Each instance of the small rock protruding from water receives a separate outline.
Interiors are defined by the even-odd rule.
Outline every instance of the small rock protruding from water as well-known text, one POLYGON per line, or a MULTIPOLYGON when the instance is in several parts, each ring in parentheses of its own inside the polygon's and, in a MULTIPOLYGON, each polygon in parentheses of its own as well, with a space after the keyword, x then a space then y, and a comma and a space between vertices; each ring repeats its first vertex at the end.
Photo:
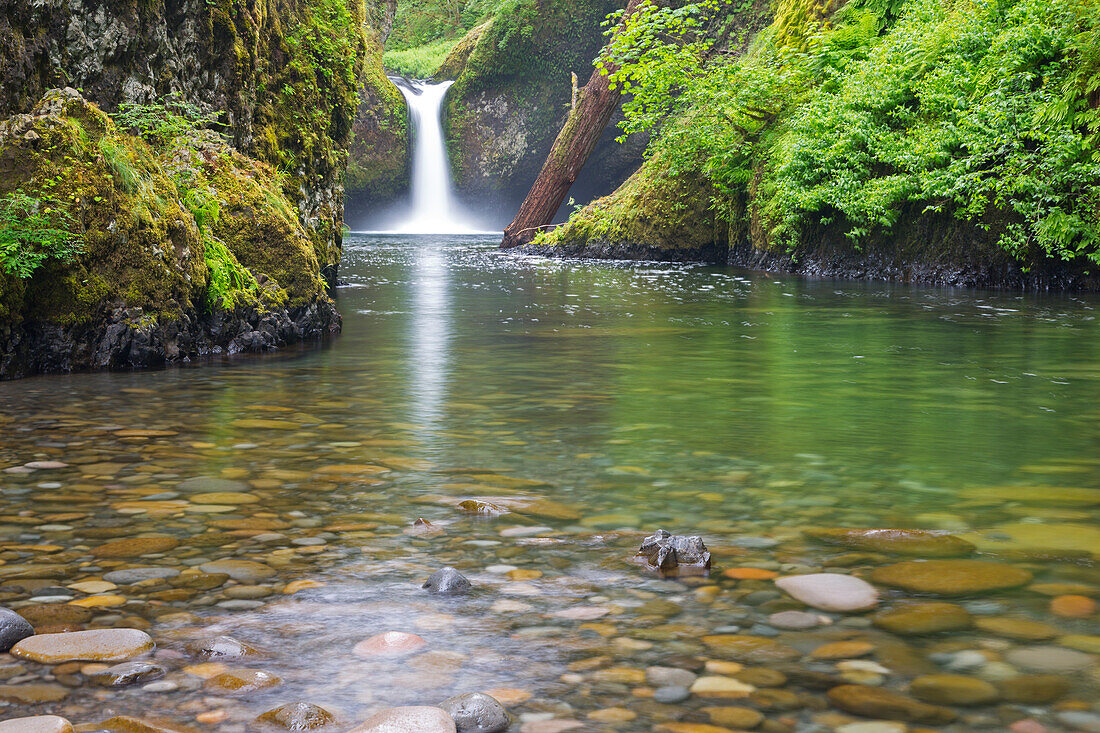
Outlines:
POLYGON ((439 705, 454 721, 458 733, 499 733, 506 730, 511 723, 508 713, 502 704, 488 694, 473 692, 450 697, 439 705))
POLYGON ((118 688, 159 679, 167 674, 167 669, 161 665, 138 661, 124 663, 115 665, 90 675, 89 679, 95 684, 104 687, 118 688))
POLYGON ((18 642, 34 634, 34 628, 24 617, 6 608, 0 608, 0 653, 8 651, 18 642))
POLYGON ((285 704, 261 714, 257 719, 258 722, 280 727, 289 731, 304 731, 320 729, 335 723, 335 717, 327 710, 311 703, 298 702, 285 704))
POLYGON ((692 536, 674 535, 660 528, 652 535, 644 539, 634 559, 641 562, 650 569, 665 574, 707 574, 711 565, 711 555, 700 536, 692 536))
POLYGON ((187 644, 185 648, 189 654, 205 659, 218 660, 249 658, 260 658, 266 656, 265 653, 254 647, 231 637, 223 635, 211 638, 195 641, 187 644))
POLYGON ((469 580, 453 567, 445 567, 432 574, 421 587, 432 593, 444 595, 462 595, 472 591, 472 585, 469 580))
POLYGON ((420 650, 427 646, 427 642, 420 636, 406 632, 388 631, 371 637, 360 642, 354 646, 352 651, 355 655, 363 658, 403 656, 420 650))

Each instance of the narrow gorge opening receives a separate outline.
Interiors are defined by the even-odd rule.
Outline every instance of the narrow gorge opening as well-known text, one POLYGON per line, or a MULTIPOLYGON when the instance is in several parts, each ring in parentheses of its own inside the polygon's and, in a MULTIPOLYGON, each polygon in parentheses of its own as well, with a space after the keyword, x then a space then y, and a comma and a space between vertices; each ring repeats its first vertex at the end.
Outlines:
POLYGON ((453 81, 436 82, 398 77, 390 77, 406 100, 410 133, 410 173, 407 199, 388 212, 375 216, 364 229, 377 233, 422 234, 462 234, 485 233, 490 230, 484 225, 479 226, 476 215, 465 208, 455 195, 446 140, 442 123, 443 102, 453 81))

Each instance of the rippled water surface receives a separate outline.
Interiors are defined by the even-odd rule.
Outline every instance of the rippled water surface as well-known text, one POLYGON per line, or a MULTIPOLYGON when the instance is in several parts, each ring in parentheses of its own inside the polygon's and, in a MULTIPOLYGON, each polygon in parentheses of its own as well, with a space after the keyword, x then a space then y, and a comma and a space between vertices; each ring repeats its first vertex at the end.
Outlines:
MULTIPOLYGON (((990 682, 998 697, 967 708, 947 702, 957 722, 929 725, 945 730, 997 729, 1030 717, 1051 730, 1095 730, 1100 638, 1095 610, 1076 617, 1051 613, 1051 598, 1100 594, 1100 522, 1100 331, 1096 300, 801 280, 692 265, 563 262, 509 257, 474 239, 349 238, 338 297, 344 333, 324 348, 149 372, 44 377, 0 384, 0 603, 32 616, 40 632, 117 626, 147 629, 169 674, 155 687, 97 688, 84 664, 53 667, 0 654, 0 718, 49 711, 86 724, 118 714, 165 718, 205 730, 240 731, 260 713, 287 702, 308 701, 332 711, 345 730, 383 706, 434 703, 461 691, 494 690, 528 732, 549 719, 580 720, 587 730, 647 731, 679 722, 784 731, 832 730, 847 720, 824 690, 854 681, 904 693, 919 675, 948 672, 990 682), (723 571, 747 567, 784 574, 827 570, 870 578, 878 568, 911 559, 877 548, 825 545, 802 535, 810 527, 898 527, 949 531, 976 546, 975 557, 1026 570, 1034 579, 1020 588, 937 599, 964 606, 978 626, 930 635, 899 635, 870 624, 867 615, 824 613, 818 628, 789 632, 769 625, 771 613, 805 607, 779 593, 769 578, 728 578, 723 571), (628 561, 642 536, 658 528, 702 535, 715 557, 710 579, 661 580, 628 561), (655 666, 741 679, 756 691, 673 699, 655 666), (1038 649, 1068 689, 1052 700, 1020 702, 1003 681, 1044 670, 1018 654, 1038 649), (357 642, 390 629, 419 634, 428 646, 413 655, 380 658, 352 653, 357 642), (432 596, 418 586, 444 564, 457 567, 474 582, 476 593, 456 600, 432 596), (202 660, 186 644, 228 634, 264 652, 244 660, 202 660), (261 668, 282 682, 244 695, 217 686, 218 672, 261 668), (179 569, 176 578, 86 587, 112 571, 136 567, 179 569), (214 578, 202 565, 228 557, 262 562, 261 577, 214 578), (798 651, 755 658, 716 636, 756 636, 798 651), (837 640, 870 644, 857 665, 809 654, 837 640), (494 518, 470 516, 456 505, 477 498, 510 511, 494 518), (145 535, 170 536, 176 546, 159 548, 115 543, 145 535), (713 712, 728 707, 756 710, 759 717, 713 712), (67 467, 26 469, 34 461, 61 461, 67 467)), ((884 609, 921 595, 878 583, 884 609)))

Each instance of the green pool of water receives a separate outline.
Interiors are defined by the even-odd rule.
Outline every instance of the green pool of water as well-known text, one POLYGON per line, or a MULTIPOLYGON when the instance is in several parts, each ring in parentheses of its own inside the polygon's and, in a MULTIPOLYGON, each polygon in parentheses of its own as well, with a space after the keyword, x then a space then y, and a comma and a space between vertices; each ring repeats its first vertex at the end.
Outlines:
MULTIPOLYGON (((475 238, 349 237, 337 296, 345 331, 325 347, 205 362, 161 371, 42 377, 0 384, 0 560, 0 604, 37 613, 44 631, 133 625, 149 631, 173 689, 102 691, 82 672, 0 657, 0 718, 51 711, 83 724, 116 714, 158 716, 218 731, 244 730, 255 716, 283 702, 308 701, 332 710, 347 728, 382 706, 433 703, 461 691, 507 688, 518 731, 547 719, 579 720, 596 730, 646 731, 673 723, 708 723, 714 706, 753 707, 777 730, 832 730, 825 692, 796 678, 745 699, 702 697, 655 702, 645 669, 665 665, 705 674, 704 663, 733 657, 701 638, 721 632, 764 635, 805 653, 831 641, 864 640, 885 669, 874 684, 903 694, 921 673, 951 671, 992 681, 1030 670, 1003 660, 1029 645, 1100 654, 1096 614, 1072 619, 1049 612, 1051 596, 1100 594, 1100 522, 1100 326, 1095 299, 804 280, 693 265, 567 262, 507 256, 475 238), (783 574, 827 570, 870 577, 875 568, 911 558, 814 543, 801 530, 819 526, 947 530, 976 545, 979 558, 1027 569, 1035 578, 1026 588, 946 599, 980 616, 1022 618, 1054 629, 1030 639, 979 629, 906 638, 869 626, 865 616, 825 615, 830 623, 808 632, 774 631, 767 617, 798 605, 775 591, 772 581, 726 579, 722 570, 748 566, 783 574), (628 562, 641 537, 658 528, 702 535, 715 556, 711 579, 663 580, 628 562), (264 658, 218 662, 275 673, 281 685, 240 696, 215 688, 186 643, 218 634, 231 634, 268 652, 264 658), (263 562, 275 575, 200 588, 176 578, 89 592, 71 587, 132 566, 169 568, 196 578, 203 564, 229 556, 263 562), (417 633, 429 651, 401 658, 365 659, 349 651, 360 640, 389 629, 417 633), (460 568, 478 589, 465 600, 431 598, 418 584, 444 564, 460 568), (144 557, 99 551, 103 545, 144 535, 171 536, 176 546, 144 557), (478 497, 513 510, 494 519, 470 517, 454 505, 478 497), (951 655, 979 650, 993 667, 967 667, 951 655), (54 606, 90 605, 63 622, 54 606), (24 470, 33 461, 61 461, 66 467, 24 470)), ((1069 729, 1049 704, 1009 702, 954 709, 962 717, 944 730, 969 730, 1035 715, 1053 730, 1069 729)), ((1098 670, 1095 659, 1079 669, 1057 671, 1071 686, 1062 699, 1094 705, 1098 670)), ((783 663, 851 682, 835 662, 806 657, 783 663)), ((914 596, 882 586, 884 608, 914 596)))

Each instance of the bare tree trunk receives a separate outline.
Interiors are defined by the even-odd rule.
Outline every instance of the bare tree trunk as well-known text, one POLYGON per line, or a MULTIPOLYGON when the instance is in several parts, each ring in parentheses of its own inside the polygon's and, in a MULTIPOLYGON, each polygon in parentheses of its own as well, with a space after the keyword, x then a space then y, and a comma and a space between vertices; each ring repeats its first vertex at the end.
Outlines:
MULTIPOLYGON (((505 230, 501 248, 510 248, 529 243, 540 230, 549 224, 595 147, 617 107, 620 95, 619 89, 610 89, 608 76, 596 68, 585 86, 579 93, 563 127, 554 142, 544 165, 513 221, 505 230)), ((623 16, 623 24, 635 11, 644 0, 630 0, 623 16)), ((615 68, 609 65, 608 71, 613 72, 615 68)))

